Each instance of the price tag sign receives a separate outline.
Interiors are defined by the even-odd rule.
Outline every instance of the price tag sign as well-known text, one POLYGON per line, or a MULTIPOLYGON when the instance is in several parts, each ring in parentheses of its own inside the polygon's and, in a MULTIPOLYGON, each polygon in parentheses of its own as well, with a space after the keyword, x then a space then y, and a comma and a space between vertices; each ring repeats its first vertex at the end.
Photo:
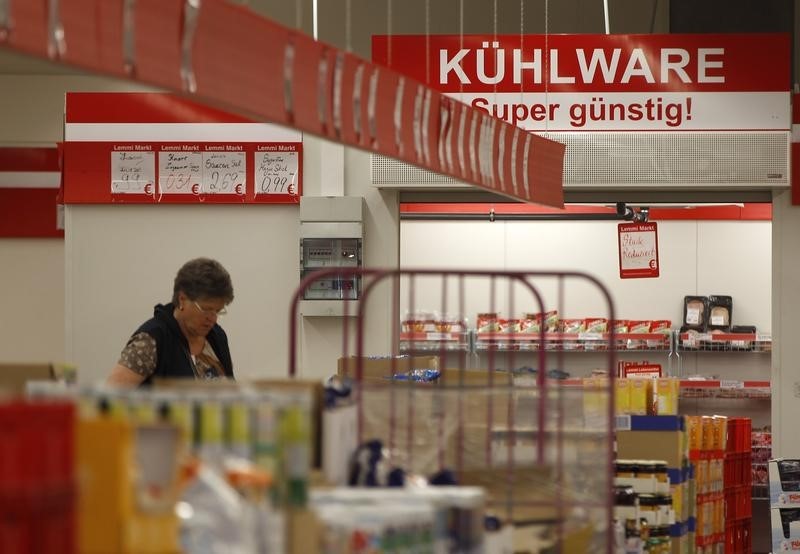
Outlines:
POLYGON ((720 380, 720 389, 744 389, 744 384, 742 381, 732 380, 720 380))
POLYGON ((244 151, 232 151, 211 152, 207 151, 202 153, 202 177, 201 190, 192 190, 193 193, 216 194, 234 194, 241 195, 245 194, 246 164, 246 155, 244 151))
POLYGON ((159 193, 164 194, 191 194, 194 189, 198 191, 203 178, 203 161, 201 152, 166 152, 162 151, 158 153, 159 169, 159 193))
POLYGON ((266 194, 280 194, 297 195, 297 182, 299 159, 297 151, 256 151, 255 156, 255 191, 257 195, 266 194))
POLYGON ((153 195, 155 182, 155 156, 153 151, 111 151, 111 194, 140 194, 153 195))
POLYGON ((659 276, 657 223, 620 223, 618 227, 619 258, 620 278, 651 278, 659 276))

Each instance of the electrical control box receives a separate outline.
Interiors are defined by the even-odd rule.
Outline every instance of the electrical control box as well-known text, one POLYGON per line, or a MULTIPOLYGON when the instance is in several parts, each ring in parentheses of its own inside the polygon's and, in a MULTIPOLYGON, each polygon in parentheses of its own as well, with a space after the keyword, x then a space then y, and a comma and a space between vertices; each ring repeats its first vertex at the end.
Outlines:
MULTIPOLYGON (((346 270, 362 267, 363 257, 363 199, 359 197, 302 197, 300 207, 300 275, 302 280, 315 271, 341 269, 346 270)), ((361 291, 361 280, 359 275, 348 275, 346 271, 339 273, 335 271, 320 277, 305 288, 303 300, 312 301, 351 301, 359 299, 361 291)), ((322 311, 316 310, 315 315, 340 315, 341 310, 327 309, 322 311)))

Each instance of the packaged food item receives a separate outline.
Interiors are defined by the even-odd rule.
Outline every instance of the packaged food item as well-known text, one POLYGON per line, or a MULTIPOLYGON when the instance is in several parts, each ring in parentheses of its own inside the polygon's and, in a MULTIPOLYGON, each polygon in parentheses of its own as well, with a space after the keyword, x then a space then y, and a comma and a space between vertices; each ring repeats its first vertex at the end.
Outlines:
POLYGON ((702 450, 702 425, 701 416, 685 416, 686 433, 688 438, 688 447, 690 451, 697 451, 702 450))
POLYGON ((585 320, 581 319, 560 319, 559 322, 558 331, 565 334, 576 334, 581 333, 586 331, 585 320))
MULTIPOLYGON (((734 340, 730 341, 731 349, 734 350, 753 350, 753 341, 743 338, 740 340, 734 340)), ((732 325, 729 332, 736 334, 744 334, 755 335, 757 331, 756 326, 745 325, 732 325)))
MULTIPOLYGON (((582 319, 560 319, 558 327, 558 331, 566 335, 578 335, 585 332, 585 321, 582 319)), ((581 350, 584 348, 584 344, 578 341, 578 337, 564 337, 562 344, 562 348, 565 350, 581 350)))
POLYGON ((625 319, 615 319, 610 322, 610 326, 616 334, 625 334, 629 332, 629 320, 625 319))
POLYGON ((725 450, 727 442, 727 417, 717 415, 712 417, 712 450, 725 450))
POLYGON ((585 332, 592 333, 608 333, 608 320, 605 318, 586 318, 584 321, 585 332))
POLYGON ((714 440, 714 425, 712 416, 701 416, 702 441, 702 445, 701 449, 706 451, 713 450, 714 440))
POLYGON ((630 413, 633 415, 647 415, 651 409, 652 387, 652 378, 635 378, 629 379, 630 385, 630 413))
POLYGON ((696 350, 699 348, 701 340, 701 332, 688 326, 684 325, 679 329, 680 339, 680 347, 686 350, 696 350))
POLYGON ((650 325, 649 333, 654 334, 664 334, 664 339, 655 339, 647 340, 646 344, 648 348, 662 348, 667 349, 669 346, 669 335, 671 332, 671 320, 653 320, 650 325))
POLYGON ((720 330, 726 332, 730 331, 732 316, 732 296, 712 295, 708 297, 708 319, 707 330, 720 330))
POLYGON ((607 340, 603 337, 608 331, 608 320, 605 318, 586 318, 584 321, 585 333, 591 334, 583 337, 584 346, 586 350, 608 350, 607 340))
POLYGON ((520 332, 535 334, 541 332, 543 315, 540 313, 525 313, 520 321, 520 332))
POLYGON ((497 312, 491 313, 480 313, 477 315, 476 326, 476 331, 479 333, 495 333, 500 331, 500 327, 497 312))
POLYGON ((557 331, 559 321, 558 312, 557 310, 547 311, 544 315, 544 320, 545 332, 552 333, 557 331))
POLYGON ((684 306, 683 325, 691 329, 705 333, 708 319, 708 311, 709 301, 707 296, 684 296, 684 306))
POLYGON ((418 311, 420 312, 410 312, 406 314, 401 323, 401 332, 408 333, 417 333, 436 332, 436 322, 439 318, 435 312, 418 311))
MULTIPOLYGON (((631 334, 646 334, 650 332, 651 322, 650 320, 629 320, 628 325, 630 335, 631 334)), ((626 342, 627 349, 639 349, 645 347, 645 341, 631 338, 626 342)))
POLYGON ((658 378, 656 381, 656 415, 677 415, 678 410, 679 382, 677 378, 668 377, 666 378, 658 378))
POLYGON ((442 333, 462 333, 467 329, 466 321, 461 316, 455 315, 445 314, 436 319, 434 323, 436 331, 442 333))
POLYGON ((513 319, 500 319, 496 321, 498 322, 499 332, 504 333, 519 333, 521 328, 519 320, 513 319))
POLYGON ((631 398, 630 393, 631 389, 630 384, 630 380, 625 378, 619 378, 615 380, 615 399, 616 413, 620 415, 629 414, 631 409, 630 400, 631 398))

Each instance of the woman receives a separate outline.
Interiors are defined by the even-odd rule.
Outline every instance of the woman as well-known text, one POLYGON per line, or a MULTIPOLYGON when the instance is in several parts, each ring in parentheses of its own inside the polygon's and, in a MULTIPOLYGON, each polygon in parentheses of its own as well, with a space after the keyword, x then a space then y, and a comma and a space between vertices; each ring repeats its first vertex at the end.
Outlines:
POLYGON ((232 302, 234 296, 230 275, 218 261, 206 258, 198 258, 189 261, 180 268, 174 280, 172 303, 155 305, 153 318, 141 325, 128 341, 107 380, 108 384, 118 386, 135 386, 149 383, 155 378, 189 378, 202 379, 233 378, 232 363, 226 333, 217 323, 218 318, 226 313, 225 307, 232 302))

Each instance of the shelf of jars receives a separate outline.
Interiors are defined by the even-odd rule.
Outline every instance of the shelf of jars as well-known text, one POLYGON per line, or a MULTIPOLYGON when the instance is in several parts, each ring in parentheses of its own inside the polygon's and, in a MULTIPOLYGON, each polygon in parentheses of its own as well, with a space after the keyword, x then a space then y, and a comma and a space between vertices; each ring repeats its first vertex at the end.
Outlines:
POLYGON ((471 347, 471 332, 450 332, 428 331, 426 332, 404 332, 400 334, 399 348, 401 352, 434 352, 445 351, 462 352, 470 351, 471 347))

